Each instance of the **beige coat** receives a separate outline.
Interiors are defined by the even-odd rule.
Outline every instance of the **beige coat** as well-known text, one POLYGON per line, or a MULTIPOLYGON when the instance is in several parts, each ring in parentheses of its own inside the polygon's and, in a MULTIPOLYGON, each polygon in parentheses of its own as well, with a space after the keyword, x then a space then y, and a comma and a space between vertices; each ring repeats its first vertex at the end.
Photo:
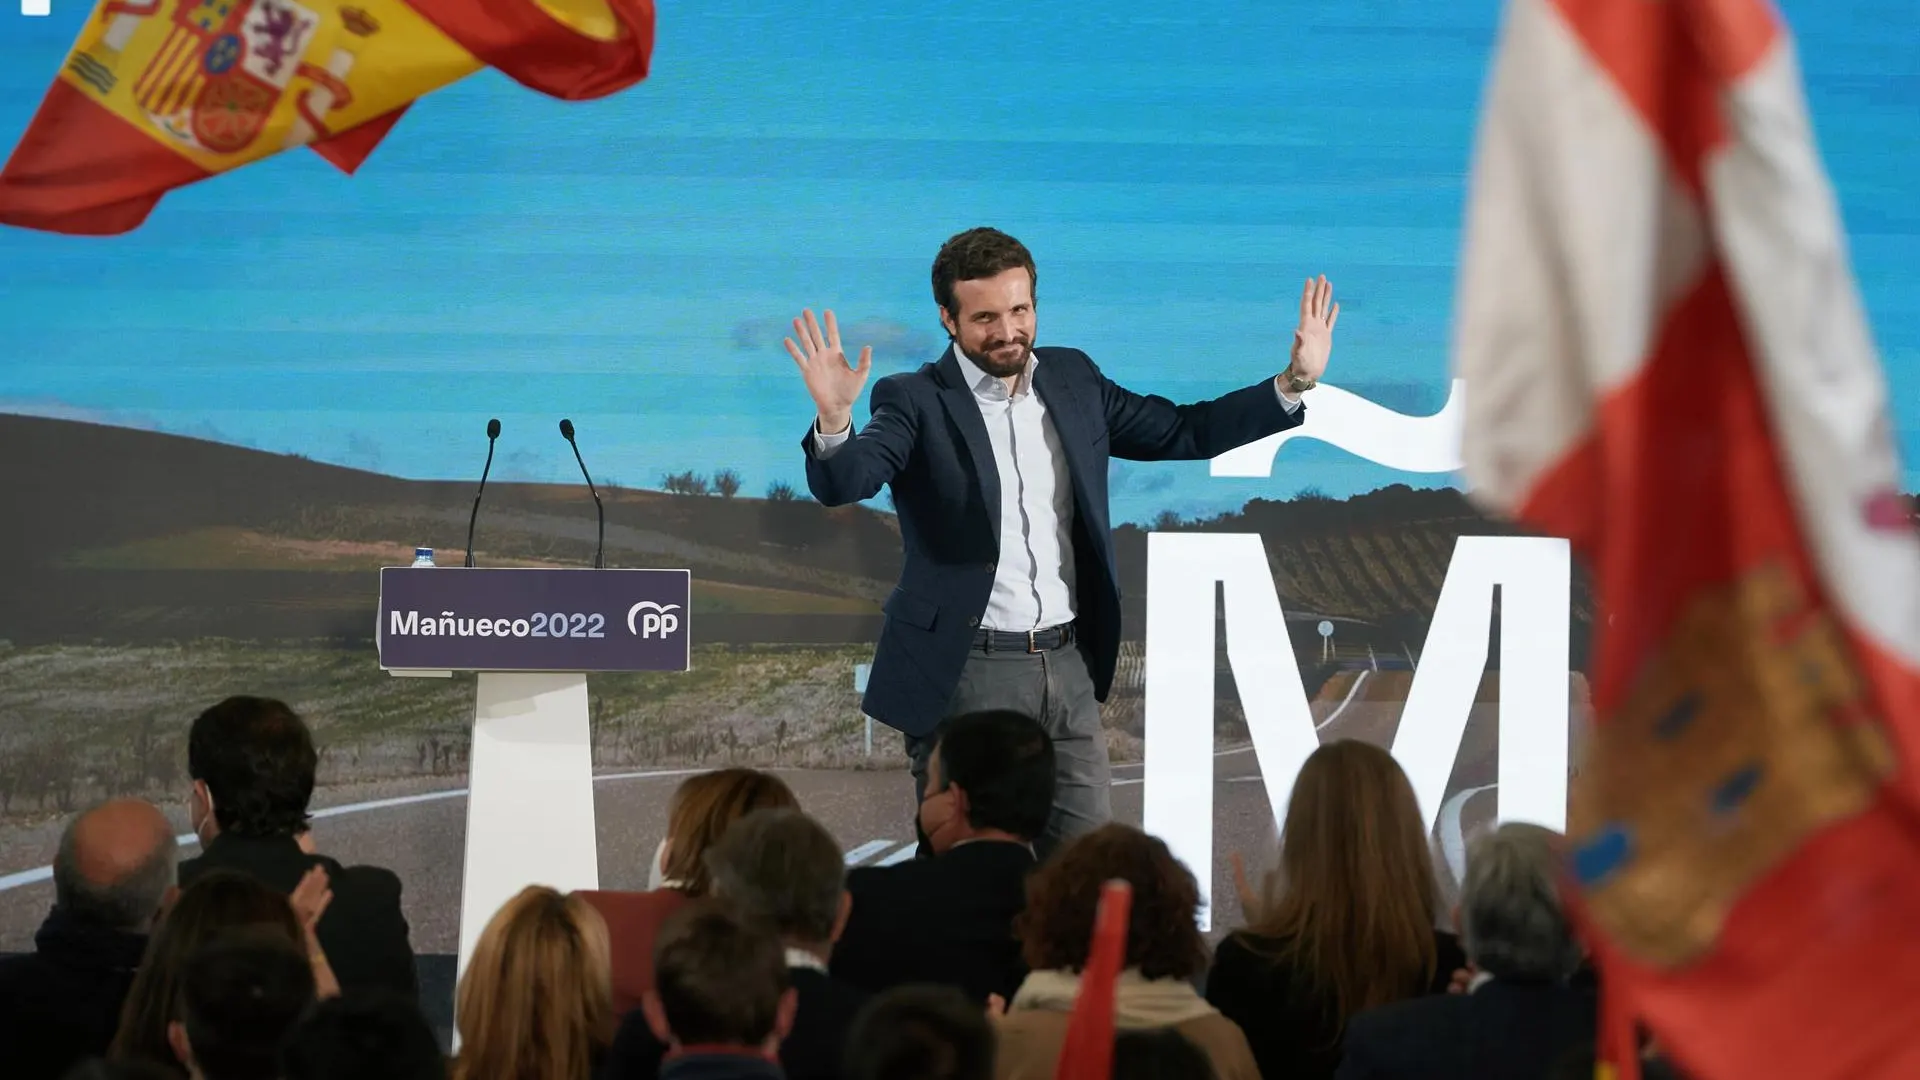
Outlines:
MULTIPOLYGON (((1134 969, 1123 973, 1116 984, 1115 1023, 1118 1031, 1173 1027, 1205 1053, 1212 1062, 1219 1080, 1262 1080, 1247 1041, 1238 1026, 1212 1008, 1184 980, 1145 980, 1134 969)), ((997 1024, 996 1080, 1053 1080, 1067 1030, 1072 1006, 1078 991, 1078 976, 1068 972, 1042 971, 1030 974, 997 1024)))

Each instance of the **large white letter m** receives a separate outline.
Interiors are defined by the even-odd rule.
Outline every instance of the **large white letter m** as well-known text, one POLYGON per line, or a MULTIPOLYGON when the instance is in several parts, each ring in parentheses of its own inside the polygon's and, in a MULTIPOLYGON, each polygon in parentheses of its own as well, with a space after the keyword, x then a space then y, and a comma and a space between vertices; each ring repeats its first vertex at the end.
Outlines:
MULTIPOLYGON (((1155 533, 1149 536, 1146 634, 1144 828, 1163 839, 1198 878, 1208 911, 1213 874, 1215 646, 1215 584, 1223 584, 1227 653, 1275 820, 1282 820, 1296 774, 1320 741, 1259 534, 1155 533)), ((1430 830, 1439 812, 1488 657, 1494 586, 1499 584, 1502 612, 1497 778, 1499 817, 1564 829, 1567 780, 1570 553, 1565 540, 1521 537, 1459 537, 1390 751, 1411 779, 1430 830)))

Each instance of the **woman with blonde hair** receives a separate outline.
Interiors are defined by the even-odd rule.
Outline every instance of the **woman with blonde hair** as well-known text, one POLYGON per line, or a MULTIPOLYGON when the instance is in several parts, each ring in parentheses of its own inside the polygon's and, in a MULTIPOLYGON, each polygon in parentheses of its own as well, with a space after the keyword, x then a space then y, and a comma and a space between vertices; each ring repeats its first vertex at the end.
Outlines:
POLYGON ((1439 930, 1440 906, 1427 829, 1410 782, 1388 751, 1363 741, 1339 740, 1317 748, 1297 776, 1283 824, 1278 865, 1259 896, 1242 895, 1250 924, 1219 943, 1206 998, 1246 1031, 1263 1076, 1321 1080, 1332 1077, 1340 1064, 1345 1023, 1358 1011, 1427 993, 1444 992, 1454 970, 1465 963, 1457 939, 1439 930))
POLYGON ((469 959, 457 989, 457 1024, 462 1046, 450 1072, 450 1080, 591 1080, 612 1037, 615 1022, 610 993, 610 951, 605 924, 597 912, 578 895, 565 895, 547 886, 528 886, 504 905, 486 925, 469 959))
POLYGON ((648 891, 589 891, 578 894, 604 917, 614 946, 613 999, 617 1015, 639 1008, 642 998, 653 985, 652 952, 660 925, 689 901, 707 896, 712 884, 704 862, 707 851, 735 821, 759 809, 798 809, 798 802, 788 787, 772 774, 748 768, 727 768, 691 776, 678 787, 669 805, 666 835, 655 855, 652 869, 659 878, 648 891))

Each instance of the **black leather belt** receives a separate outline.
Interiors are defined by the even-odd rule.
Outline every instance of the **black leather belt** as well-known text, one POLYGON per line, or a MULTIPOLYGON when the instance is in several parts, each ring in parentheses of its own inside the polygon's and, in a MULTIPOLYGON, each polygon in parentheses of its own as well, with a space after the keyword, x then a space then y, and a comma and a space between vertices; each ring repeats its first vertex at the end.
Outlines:
POLYGON ((1011 632, 982 628, 977 631, 974 640, 974 648, 987 652, 1012 652, 1035 653, 1057 650, 1071 644, 1077 639, 1074 624, 1068 624, 1024 632, 1011 632))

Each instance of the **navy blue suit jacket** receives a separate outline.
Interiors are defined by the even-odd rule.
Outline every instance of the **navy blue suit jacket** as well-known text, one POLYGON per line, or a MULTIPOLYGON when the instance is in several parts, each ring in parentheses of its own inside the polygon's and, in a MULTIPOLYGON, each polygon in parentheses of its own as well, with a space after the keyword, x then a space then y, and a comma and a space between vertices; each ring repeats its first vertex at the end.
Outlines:
MULTIPOLYGON (((974 394, 950 348, 939 361, 874 383, 869 423, 825 459, 815 452, 812 430, 802 439, 812 496, 829 507, 862 501, 890 485, 906 554, 900 581, 883 606, 885 617, 863 704, 865 713, 913 736, 926 735, 943 719, 991 593, 999 552, 1001 492, 992 447, 974 394)), ((1033 383, 1061 440, 1072 490, 1076 621, 1099 700, 1105 700, 1115 668, 1121 629, 1120 594, 1109 519, 1107 483, 1110 457, 1144 461, 1205 459, 1301 423, 1305 407, 1287 412, 1270 379, 1210 401, 1187 405, 1128 391, 1105 377, 1086 354, 1069 348, 1039 347, 1033 383)))

